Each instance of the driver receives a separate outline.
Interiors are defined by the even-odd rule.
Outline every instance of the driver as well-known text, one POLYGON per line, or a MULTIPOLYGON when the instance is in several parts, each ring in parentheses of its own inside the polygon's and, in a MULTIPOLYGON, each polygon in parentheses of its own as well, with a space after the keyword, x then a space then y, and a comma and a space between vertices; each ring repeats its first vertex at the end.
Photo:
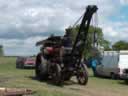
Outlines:
POLYGON ((72 43, 71 32, 67 30, 66 30, 65 34, 62 39, 62 46, 60 52, 61 59, 63 62, 62 58, 65 53, 69 53, 72 48, 72 43))
POLYGON ((71 35, 71 31, 70 33, 67 29, 66 32, 66 33, 63 38, 63 42, 62 43, 64 44, 61 44, 65 47, 72 47, 72 42, 71 35))

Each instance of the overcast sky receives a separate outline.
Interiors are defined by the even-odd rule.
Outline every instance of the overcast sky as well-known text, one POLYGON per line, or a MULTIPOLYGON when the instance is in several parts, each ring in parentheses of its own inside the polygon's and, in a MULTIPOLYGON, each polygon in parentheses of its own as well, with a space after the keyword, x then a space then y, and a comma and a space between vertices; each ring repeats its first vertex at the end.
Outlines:
POLYGON ((64 33, 64 29, 69 26, 73 24, 83 13, 85 11, 85 7, 90 4, 95 4, 99 7, 98 14, 98 22, 99 26, 103 29, 104 37, 109 40, 113 42, 117 41, 118 40, 127 40, 128 36, 128 6, 128 0, 0 0, 0 44, 4 45, 4 51, 6 55, 32 55, 38 53, 39 49, 35 45, 36 42, 45 38, 51 34, 53 33, 57 35, 63 35, 64 33))

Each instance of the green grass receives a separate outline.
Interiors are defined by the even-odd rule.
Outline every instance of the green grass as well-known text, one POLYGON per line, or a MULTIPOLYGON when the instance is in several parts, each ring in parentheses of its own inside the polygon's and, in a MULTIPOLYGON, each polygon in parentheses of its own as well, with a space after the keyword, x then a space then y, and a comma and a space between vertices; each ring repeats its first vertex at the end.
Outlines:
POLYGON ((34 71, 35 70, 20 69, 16 69, 15 64, 16 58, 12 57, 0 57, 0 87, 20 88, 30 88, 37 92, 32 96, 87 96, 85 95, 90 96, 127 96, 128 92, 127 93, 128 87, 128 85, 125 84, 123 80, 114 80, 102 78, 99 78, 93 77, 92 72, 93 71, 89 70, 90 75, 89 77, 89 81, 87 86, 81 86, 75 83, 67 85, 65 85, 62 87, 55 86, 51 84, 44 82, 40 82, 34 79, 35 74, 34 71))
POLYGON ((73 96, 72 94, 61 91, 59 91, 63 89, 60 87, 54 86, 50 84, 48 84, 45 82, 40 82, 36 80, 34 80, 34 76, 35 76, 34 70, 30 69, 16 69, 15 64, 16 58, 12 57, 0 57, 0 87, 4 87, 19 88, 30 88, 37 92, 36 93, 34 96, 66 96, 64 95, 69 96, 73 96))

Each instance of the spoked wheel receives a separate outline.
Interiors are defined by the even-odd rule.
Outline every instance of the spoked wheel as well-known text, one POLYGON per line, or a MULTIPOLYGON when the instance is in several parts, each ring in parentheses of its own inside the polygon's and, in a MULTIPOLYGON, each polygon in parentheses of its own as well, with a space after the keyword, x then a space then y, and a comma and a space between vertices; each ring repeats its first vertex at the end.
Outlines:
POLYGON ((46 64, 42 64, 41 56, 42 55, 38 54, 36 59, 36 63, 35 74, 37 79, 42 80, 46 80, 48 77, 47 73, 47 69, 46 64))
POLYGON ((88 75, 87 68, 85 64, 81 64, 81 65, 78 71, 77 76, 78 83, 81 85, 86 85, 88 81, 88 75))
POLYGON ((53 69, 53 77, 52 75, 53 80, 56 85, 61 85, 62 83, 61 70, 61 68, 59 64, 56 64, 53 69))

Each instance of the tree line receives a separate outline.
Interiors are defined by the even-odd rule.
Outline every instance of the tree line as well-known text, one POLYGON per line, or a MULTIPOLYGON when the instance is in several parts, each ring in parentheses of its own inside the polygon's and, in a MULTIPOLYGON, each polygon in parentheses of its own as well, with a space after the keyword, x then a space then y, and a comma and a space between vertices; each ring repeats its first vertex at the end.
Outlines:
POLYGON ((0 47, 0 56, 3 56, 4 54, 3 50, 3 46, 1 44, 0 47))
MULTIPOLYGON (((95 41, 98 45, 99 45, 103 47, 105 51, 114 50, 118 51, 121 50, 128 50, 128 42, 126 41, 121 40, 116 42, 112 44, 112 42, 111 42, 108 40, 107 40, 104 38, 102 29, 99 27, 90 26, 89 31, 88 38, 87 39, 86 50, 88 50, 92 48, 95 41)), ((68 31, 69 31, 71 35, 73 43, 74 41, 76 36, 78 31, 79 31, 79 25, 75 26, 77 27, 69 27, 65 30, 68 31)))

